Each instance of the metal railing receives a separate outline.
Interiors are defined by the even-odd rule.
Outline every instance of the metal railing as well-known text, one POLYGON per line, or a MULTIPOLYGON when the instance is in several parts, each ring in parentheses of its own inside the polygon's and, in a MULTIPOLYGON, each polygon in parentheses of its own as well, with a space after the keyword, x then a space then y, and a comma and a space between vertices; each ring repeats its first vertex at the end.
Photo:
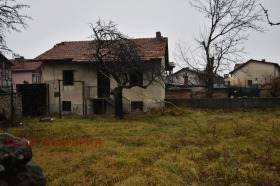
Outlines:
POLYGON ((84 87, 85 99, 95 98, 98 98, 98 87, 96 86, 86 86, 84 87))
MULTIPOLYGON (((98 97, 98 86, 86 86, 84 87, 85 99, 92 99, 105 98, 107 102, 113 105, 115 104, 115 100, 114 100, 113 96, 109 97, 98 97)), ((127 113, 130 112, 131 108, 130 106, 131 102, 130 100, 125 97, 122 98, 123 102, 123 111, 127 113)))

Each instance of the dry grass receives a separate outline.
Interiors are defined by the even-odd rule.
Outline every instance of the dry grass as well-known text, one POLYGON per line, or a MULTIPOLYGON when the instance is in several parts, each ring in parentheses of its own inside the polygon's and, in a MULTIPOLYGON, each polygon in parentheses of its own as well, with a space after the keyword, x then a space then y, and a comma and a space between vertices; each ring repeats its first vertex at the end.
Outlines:
POLYGON ((34 155, 32 161, 40 165, 46 177, 49 185, 185 185, 193 184, 198 185, 221 185, 225 184, 240 185, 280 185, 280 172, 280 119, 280 110, 250 110, 246 112, 237 110, 233 111, 226 110, 185 110, 178 112, 172 108, 161 112, 155 112, 151 115, 139 116, 128 116, 122 121, 112 118, 95 117, 87 118, 70 118, 56 119, 54 123, 39 123, 37 119, 26 118, 22 121, 24 125, 20 127, 11 128, 7 131, 16 136, 28 138, 53 138, 57 139, 66 138, 101 138, 101 146, 89 146, 85 145, 77 146, 44 146, 44 142, 32 147, 34 155), (202 133, 197 126, 189 117, 195 118, 203 131, 202 133), (222 165, 220 170, 218 161, 222 165), (211 149, 212 144, 215 150, 211 149))

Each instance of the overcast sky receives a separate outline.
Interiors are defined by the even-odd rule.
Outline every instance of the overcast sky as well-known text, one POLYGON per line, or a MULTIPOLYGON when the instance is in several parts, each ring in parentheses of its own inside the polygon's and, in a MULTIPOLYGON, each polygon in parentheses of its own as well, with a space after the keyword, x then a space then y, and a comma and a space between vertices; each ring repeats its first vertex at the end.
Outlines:
MULTIPOLYGON (((169 45, 170 61, 174 61, 172 55, 176 45, 180 40, 191 46, 196 44, 192 38, 204 25, 204 16, 189 6, 189 0, 93 0, 18 0, 18 2, 29 4, 30 8, 22 11, 33 19, 28 21, 29 28, 19 33, 12 32, 11 34, 7 34, 6 39, 8 46, 15 52, 26 58, 32 59, 53 47, 54 45, 63 41, 71 41, 88 40, 91 33, 88 23, 97 21, 99 17, 106 21, 111 20, 118 24, 119 30, 130 37, 135 38, 155 37, 157 31, 161 31, 162 36, 168 37, 169 45)), ((280 64, 280 26, 271 26, 266 23, 261 24, 268 30, 264 33, 251 33, 249 40, 246 43, 245 47, 247 54, 243 56, 245 61, 252 59, 266 59, 266 61, 275 62, 280 64)), ((280 0, 261 0, 263 4, 269 11, 271 21, 280 22, 280 0)))

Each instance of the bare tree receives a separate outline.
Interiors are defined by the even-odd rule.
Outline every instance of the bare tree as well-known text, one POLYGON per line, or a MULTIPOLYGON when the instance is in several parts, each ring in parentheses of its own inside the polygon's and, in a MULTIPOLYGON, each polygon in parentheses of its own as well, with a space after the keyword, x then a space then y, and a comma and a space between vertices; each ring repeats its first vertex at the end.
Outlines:
POLYGON ((242 46, 249 36, 248 31, 252 30, 261 32, 264 30, 256 23, 262 20, 261 10, 257 8, 258 4, 258 0, 191 0, 190 5, 200 12, 204 14, 207 21, 205 30, 199 34, 195 36, 195 39, 198 44, 198 47, 192 55, 192 61, 187 57, 188 50, 181 45, 178 45, 178 50, 182 60, 186 62, 191 68, 199 70, 199 68, 203 68, 202 78, 206 87, 207 97, 212 97, 214 86, 214 81, 217 76, 218 72, 229 68, 229 63, 234 62, 239 58, 241 53, 244 53, 244 47, 242 46))
POLYGON ((27 26, 26 20, 31 18, 24 14, 21 14, 20 11, 25 8, 29 8, 29 5, 18 3, 14 0, 0 0, 0 52, 3 53, 13 53, 11 54, 16 55, 7 45, 5 39, 5 35, 8 31, 8 33, 12 31, 20 32, 20 28, 26 28, 27 26))
POLYGON ((271 26, 280 25, 280 22, 276 22, 278 23, 274 22, 271 22, 269 18, 268 11, 269 10, 265 9, 260 3, 260 5, 262 8, 264 12, 268 22, 271 26))
POLYGON ((111 20, 108 24, 99 19, 95 24, 89 24, 92 29, 93 33, 91 36, 92 40, 90 51, 91 50, 92 59, 98 67, 103 74, 107 73, 112 76, 117 83, 117 87, 115 87, 112 91, 114 97, 115 105, 115 116, 122 119, 123 117, 123 99, 122 93, 123 89, 129 89, 136 86, 140 87, 145 89, 152 84, 156 83, 163 84, 163 78, 164 68, 161 64, 161 60, 145 60, 142 51, 141 45, 137 41, 137 39, 130 39, 119 31, 114 23, 111 20))

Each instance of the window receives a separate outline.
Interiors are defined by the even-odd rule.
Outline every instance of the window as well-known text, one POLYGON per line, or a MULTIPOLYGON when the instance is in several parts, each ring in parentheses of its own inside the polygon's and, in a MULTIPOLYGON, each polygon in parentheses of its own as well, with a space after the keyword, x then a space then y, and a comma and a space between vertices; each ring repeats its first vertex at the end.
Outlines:
POLYGON ((63 73, 63 84, 66 85, 74 85, 74 71, 72 70, 64 70, 63 73))
POLYGON ((142 86, 143 84, 143 73, 139 72, 133 72, 135 73, 131 73, 130 76, 130 85, 142 86))
POLYGON ((62 101, 62 111, 71 111, 71 101, 62 101))
POLYGON ((6 87, 11 86, 11 71, 9 70, 7 65, 3 62, 2 63, 0 67, 0 87, 6 87))
POLYGON ((252 80, 248 80, 248 86, 252 86, 252 80))
POLYGON ((41 83, 41 74, 39 73, 32 73, 32 83, 41 83))
POLYGON ((132 101, 131 104, 131 111, 139 111, 143 112, 143 102, 139 101, 132 101))

